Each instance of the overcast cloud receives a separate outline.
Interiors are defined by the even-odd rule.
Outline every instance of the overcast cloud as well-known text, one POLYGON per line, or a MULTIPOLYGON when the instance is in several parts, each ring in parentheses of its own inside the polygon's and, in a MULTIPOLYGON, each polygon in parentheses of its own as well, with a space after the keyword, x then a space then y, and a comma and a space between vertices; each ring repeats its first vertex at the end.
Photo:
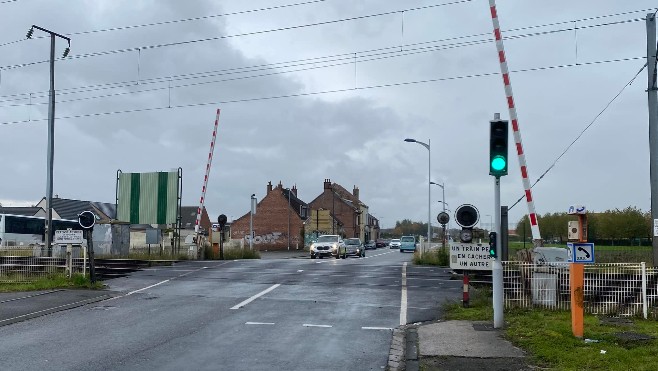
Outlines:
MULTIPOLYGON (((198 205, 216 109, 221 109, 218 137, 210 177, 206 205, 213 219, 222 212, 235 219, 248 211, 250 194, 263 198, 268 180, 286 187, 297 184, 300 198, 308 203, 322 191, 323 181, 327 177, 349 189, 358 185, 362 199, 385 228, 404 218, 427 221, 428 153, 421 145, 402 142, 407 137, 431 143, 431 180, 444 185, 449 210, 467 202, 478 207, 486 228, 493 211, 493 180, 488 174, 488 122, 496 112, 509 117, 499 74, 370 89, 366 87, 500 72, 493 41, 418 54, 419 43, 484 33, 488 35, 445 41, 442 45, 489 39, 492 29, 487 0, 479 0, 417 10, 403 10, 444 3, 436 0, 329 0, 290 7, 141 28, 72 35, 71 59, 56 62, 57 118, 151 108, 156 110, 56 120, 54 193, 65 198, 114 202, 116 171, 145 172, 183 168, 183 205, 198 205), (182 79, 174 76, 337 55, 348 55, 325 69, 321 62, 288 68, 274 67, 255 72, 182 79), (393 14, 316 26, 82 58, 83 54, 248 33, 395 11, 393 14), (128 83, 118 88, 74 93, 67 89, 120 82, 128 83), (364 51, 387 48, 389 58, 368 57, 364 51), (251 99, 292 95, 296 97, 256 100, 251 99), (343 92, 303 95, 332 90, 343 92), (166 77, 156 84, 148 79, 166 77), (313 67, 308 71, 282 72, 313 67)), ((648 211, 650 207, 646 74, 645 70, 533 190, 537 213, 565 211, 570 204, 580 203, 595 211, 635 206, 648 211)), ((637 60, 511 74, 530 178, 534 182, 647 61, 637 60)), ((46 164, 48 63, 16 68, 9 66, 49 59, 49 39, 36 39, 0 46, 0 122, 1 185, 0 200, 4 206, 36 204, 45 194, 46 164)), ((308 1, 300 0, 235 1, 175 0, 22 0, 0 4, 1 44, 22 39, 32 23, 62 34, 243 11, 308 1)), ((511 70, 647 56, 644 20, 507 40, 505 45, 511 70)), ((549 1, 499 0, 498 12, 503 30, 636 11, 625 15, 504 33, 510 36, 643 18, 656 1, 549 1)), ((502 179, 501 204, 512 205, 524 192, 513 147, 510 174, 502 179)), ((432 217, 440 211, 441 189, 432 185, 432 217)), ((524 201, 510 211, 510 221, 515 223, 528 211, 524 201)), ((57 57, 67 45, 57 40, 57 57)))

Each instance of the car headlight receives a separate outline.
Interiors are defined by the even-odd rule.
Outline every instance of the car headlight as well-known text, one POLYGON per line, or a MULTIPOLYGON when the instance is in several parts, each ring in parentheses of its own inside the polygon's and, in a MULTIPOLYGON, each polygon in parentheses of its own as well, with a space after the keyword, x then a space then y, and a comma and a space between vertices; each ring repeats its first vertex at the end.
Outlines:
POLYGON ((313 244, 311 244, 310 249, 312 251, 316 250, 315 249, 315 245, 313 244))
POLYGON ((334 250, 337 249, 338 245, 339 244, 335 243, 334 242, 333 247, 334 250))

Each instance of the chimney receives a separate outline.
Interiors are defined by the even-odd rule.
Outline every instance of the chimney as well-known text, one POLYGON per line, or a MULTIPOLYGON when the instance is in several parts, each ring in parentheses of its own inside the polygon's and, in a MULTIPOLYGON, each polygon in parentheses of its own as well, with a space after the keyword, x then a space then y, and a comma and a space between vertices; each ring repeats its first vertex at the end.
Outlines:
POLYGON ((272 185, 271 181, 269 181, 267 187, 267 193, 265 194, 269 194, 272 190, 272 185))
POLYGON ((297 197, 297 189, 296 185, 293 185, 292 189, 291 189, 293 194, 297 197))
POLYGON ((358 201, 359 199, 359 188, 355 186, 354 186, 353 191, 353 195, 358 201))
POLYGON ((331 180, 329 179, 325 179, 324 182, 324 188, 325 190, 332 189, 332 187, 331 180))
POLYGON ((281 180, 277 186, 278 189, 283 189, 283 187, 281 182, 281 180))

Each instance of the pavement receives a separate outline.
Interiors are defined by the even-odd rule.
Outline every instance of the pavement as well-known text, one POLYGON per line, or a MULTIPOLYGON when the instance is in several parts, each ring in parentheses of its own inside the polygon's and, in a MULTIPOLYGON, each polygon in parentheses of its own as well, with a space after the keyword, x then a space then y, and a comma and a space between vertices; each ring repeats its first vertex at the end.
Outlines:
POLYGON ((527 363, 526 355, 524 351, 514 346, 502 337, 502 330, 493 328, 493 324, 488 322, 460 321, 432 321, 434 322, 410 324, 394 330, 389 361, 388 369, 392 371, 406 370, 411 371, 419 370, 490 371, 517 370, 532 370, 536 368, 527 363))

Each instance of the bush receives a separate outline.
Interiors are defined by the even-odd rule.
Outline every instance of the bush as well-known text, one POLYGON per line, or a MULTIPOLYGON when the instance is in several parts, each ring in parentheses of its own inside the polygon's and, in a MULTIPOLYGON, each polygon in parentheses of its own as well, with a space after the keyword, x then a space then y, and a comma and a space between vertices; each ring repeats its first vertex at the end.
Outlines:
POLYGON ((432 265, 445 267, 449 266, 449 255, 447 249, 438 249, 434 250, 427 251, 421 256, 419 251, 414 252, 413 263, 417 265, 432 265))

